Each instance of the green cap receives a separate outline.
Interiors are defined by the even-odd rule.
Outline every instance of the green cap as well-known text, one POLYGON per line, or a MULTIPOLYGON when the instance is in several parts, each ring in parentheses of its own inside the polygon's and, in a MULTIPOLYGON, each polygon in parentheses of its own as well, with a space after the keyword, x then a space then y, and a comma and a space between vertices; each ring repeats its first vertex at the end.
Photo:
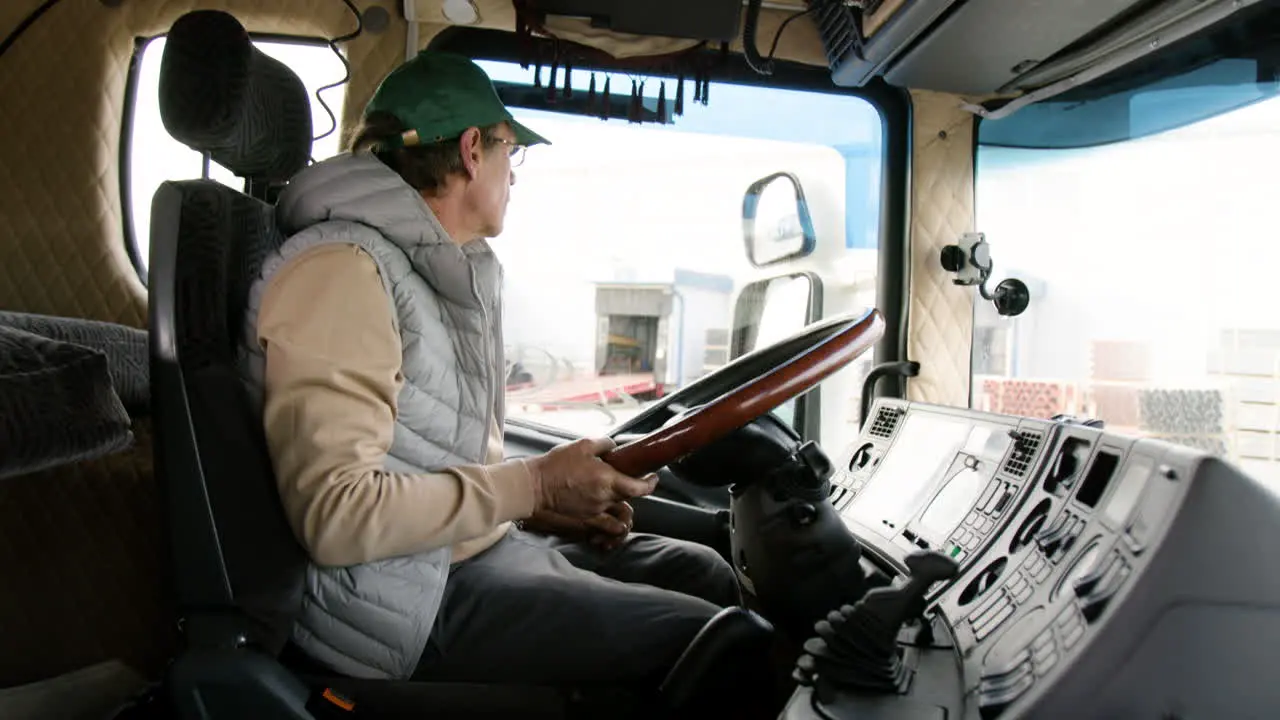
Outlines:
MULTIPOLYGON (((378 111, 391 113, 417 133, 417 143, 427 144, 456 138, 471 127, 486 127, 506 121, 514 131, 516 142, 523 145, 550 144, 547 140, 516 121, 501 101, 490 79, 482 69, 467 57, 453 53, 423 50, 413 59, 396 68, 383 80, 365 109, 365 116, 378 111)), ((417 144, 410 137, 406 144, 417 144)))

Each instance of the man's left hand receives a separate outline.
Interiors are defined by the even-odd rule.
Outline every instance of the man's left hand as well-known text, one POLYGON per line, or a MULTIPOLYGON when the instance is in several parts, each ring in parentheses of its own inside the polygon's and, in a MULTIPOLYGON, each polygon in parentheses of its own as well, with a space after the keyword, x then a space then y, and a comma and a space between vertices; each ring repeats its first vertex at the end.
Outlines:
POLYGON ((613 550, 622 544, 631 530, 633 523, 633 507, 625 501, 613 504, 602 514, 586 520, 586 524, 594 531, 589 537, 589 541, 606 550, 613 550))
POLYGON ((586 541, 608 550, 620 546, 631 530, 633 521, 633 509, 628 502, 618 502, 610 506, 604 513, 588 518, 577 518, 550 511, 538 511, 522 524, 525 529, 536 533, 554 535, 576 541, 586 541))

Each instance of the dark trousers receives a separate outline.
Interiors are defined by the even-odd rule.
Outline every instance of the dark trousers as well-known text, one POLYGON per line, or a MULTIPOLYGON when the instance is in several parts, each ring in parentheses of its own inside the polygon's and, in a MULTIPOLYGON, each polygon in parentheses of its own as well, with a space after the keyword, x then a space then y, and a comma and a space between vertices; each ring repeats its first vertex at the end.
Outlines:
POLYGON ((546 684, 595 683, 648 685, 660 681, 705 623, 723 607, 740 603, 739 587, 732 569, 720 555, 706 546, 654 535, 632 534, 622 547, 609 551, 514 529, 485 552, 453 566, 432 634, 415 676, 422 679, 546 684))

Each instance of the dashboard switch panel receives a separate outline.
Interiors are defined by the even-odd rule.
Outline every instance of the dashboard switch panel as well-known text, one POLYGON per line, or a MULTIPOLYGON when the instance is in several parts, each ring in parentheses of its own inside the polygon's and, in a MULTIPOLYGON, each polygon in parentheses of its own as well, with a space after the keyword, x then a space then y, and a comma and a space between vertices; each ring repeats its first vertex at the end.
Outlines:
MULTIPOLYGON (((1261 610, 1280 607, 1280 570, 1271 557, 1280 540, 1280 503, 1267 486, 1224 461, 1195 449, 1096 427, 880 398, 861 433, 836 462, 831 503, 867 558, 891 574, 907 575, 907 556, 929 547, 956 564, 956 572, 919 586, 921 619, 893 640, 893 693, 869 695, 802 685, 784 713, 787 720, 897 720, 901 718, 1159 717, 1175 706, 1183 717, 1220 717, 1227 697, 1232 715, 1271 716, 1280 704, 1280 685, 1270 677, 1280 665, 1280 613, 1261 610)), ((796 669, 799 677, 821 678, 821 653, 796 669)))

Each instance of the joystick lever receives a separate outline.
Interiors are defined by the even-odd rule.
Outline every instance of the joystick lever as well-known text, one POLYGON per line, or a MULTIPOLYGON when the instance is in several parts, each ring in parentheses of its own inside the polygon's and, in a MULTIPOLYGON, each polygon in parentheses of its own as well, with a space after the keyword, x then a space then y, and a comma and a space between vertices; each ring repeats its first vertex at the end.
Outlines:
POLYGON ((816 683, 819 689, 841 689, 868 692, 897 693, 905 690, 908 678, 897 642, 898 634, 906 623, 922 616, 925 606, 925 595, 934 583, 955 577, 959 567, 956 561, 936 551, 913 553, 905 559, 910 572, 906 581, 895 586, 872 589, 854 605, 845 605, 814 625, 818 636, 808 640, 804 646, 805 654, 797 661, 796 680, 807 685, 816 683))

